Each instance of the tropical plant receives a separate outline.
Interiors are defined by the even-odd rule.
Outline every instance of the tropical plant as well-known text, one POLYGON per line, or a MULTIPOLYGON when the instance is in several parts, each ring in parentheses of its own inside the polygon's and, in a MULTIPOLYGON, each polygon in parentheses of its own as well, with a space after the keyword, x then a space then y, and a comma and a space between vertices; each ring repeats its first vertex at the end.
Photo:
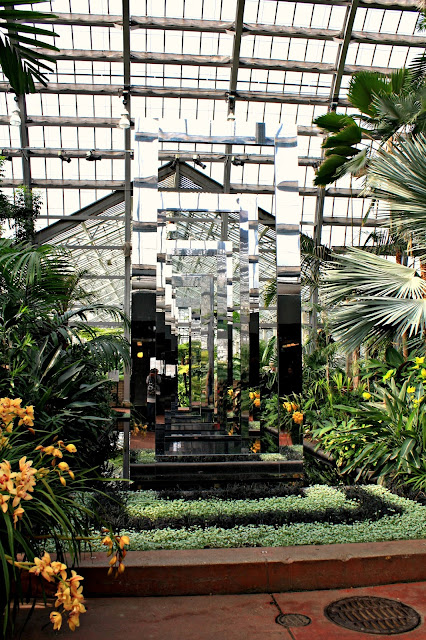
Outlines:
POLYGON ((336 255, 334 265, 327 270, 322 291, 323 300, 328 309, 328 319, 333 336, 345 350, 352 351, 368 339, 373 346, 401 339, 405 334, 409 337, 423 336, 426 318, 426 281, 422 279, 417 269, 394 263, 372 253, 351 247, 345 255, 336 255))
MULTIPOLYGON (((426 368, 419 374, 414 373, 399 387, 393 376, 393 370, 389 370, 391 374, 386 380, 387 373, 383 379, 386 384, 376 385, 371 393, 371 402, 369 399, 361 410, 353 410, 358 422, 358 436, 365 439, 365 445, 342 471, 347 472, 358 470, 357 478, 368 476, 389 481, 397 477, 404 481, 415 471, 417 476, 419 471, 426 468, 426 411, 423 403, 425 391, 423 383, 426 375, 426 368)), ((426 475, 423 475, 422 489, 426 489, 426 475)))
POLYGON ((368 194, 380 201, 380 211, 384 224, 390 225, 394 238, 399 239, 408 247, 407 253, 420 258, 420 264, 410 267, 392 262, 365 250, 351 249, 344 255, 335 255, 333 265, 325 270, 323 300, 330 309, 328 317, 335 336, 348 351, 360 346, 364 340, 371 340, 374 345, 391 341, 423 339, 426 319, 426 287, 422 265, 426 251, 426 199, 425 192, 426 170, 426 137, 421 133, 414 139, 408 138, 395 143, 390 151, 380 150, 371 162, 368 171, 368 194))
POLYGON ((408 246, 408 252, 412 255, 418 255, 426 251, 426 198, 425 191, 426 169, 426 137, 423 133, 414 138, 408 137, 395 142, 390 151, 380 150, 372 160, 369 167, 366 194, 381 204, 378 212, 383 224, 389 226, 393 233, 403 239, 408 246))
MULTIPOLYGON (((331 252, 329 248, 324 245, 319 244, 315 244, 314 240, 304 233, 300 233, 300 240, 301 264, 301 280, 303 299, 306 301, 310 299, 313 292, 317 290, 320 282, 322 267, 331 258, 331 252)), ((277 282, 275 277, 266 283, 263 289, 264 302, 266 307, 276 303, 277 289, 277 282)))
POLYGON ((383 483, 392 484, 399 482, 414 484, 415 489, 426 489, 426 408, 424 404, 426 372, 424 365, 425 357, 412 356, 407 360, 393 349, 388 349, 386 356, 387 362, 391 364, 391 368, 384 366, 378 361, 374 360, 368 363, 366 376, 369 384, 369 390, 363 391, 356 406, 346 402, 336 406, 339 414, 323 420, 310 429, 310 436, 318 442, 318 446, 333 456, 342 474, 353 474, 356 481, 376 479, 383 483))
POLYGON ((269 391, 276 388, 277 382, 278 360, 276 336, 272 336, 268 341, 259 340, 259 357, 260 375, 261 379, 260 384, 261 388, 263 387, 264 391, 268 390, 269 391))
POLYGON ((382 145, 400 135, 409 133, 414 136, 426 130, 426 109, 423 97, 424 91, 424 81, 419 82, 419 74, 412 70, 403 68, 386 75, 376 72, 362 71, 352 76, 348 90, 348 102, 360 113, 350 115, 337 113, 333 111, 315 118, 314 123, 324 131, 330 134, 324 141, 325 157, 318 170, 314 182, 317 186, 326 186, 346 174, 357 176, 364 175, 370 160, 375 154, 375 147, 371 142, 376 139, 382 145), (363 143, 361 139, 367 139, 367 143, 363 143))
MULTIPOLYGON (((7 223, 13 231, 16 241, 33 243, 35 236, 35 220, 41 208, 41 199, 39 195, 34 193, 23 187, 15 190, 13 197, 8 197, 0 190, 0 224, 7 223)), ((4 158, 0 157, 0 180, 3 175, 2 169, 4 164, 4 158)))
MULTIPOLYGON (((73 564, 77 561, 82 541, 94 539, 91 530, 94 522, 100 522, 94 511, 85 506, 83 496, 89 489, 87 483, 87 473, 82 473, 76 478, 72 469, 72 456, 79 453, 75 445, 58 439, 58 435, 34 426, 34 406, 22 406, 21 398, 0 398, 0 521, 0 563, 2 567, 0 582, 0 615, 3 621, 1 636, 6 637, 13 632, 13 621, 10 616, 10 606, 13 601, 15 614, 23 597, 21 574, 26 571, 34 578, 39 577, 50 583, 57 582, 56 609, 49 615, 55 629, 60 629, 64 614, 72 631, 79 625, 79 615, 85 612, 80 576, 74 571, 68 574, 64 554, 68 553, 73 564), (48 544, 56 551, 57 559, 53 562, 45 549, 48 544)), ((116 547, 113 565, 119 574, 124 570, 122 563, 129 538, 111 535, 103 537, 103 543, 111 550, 116 547)))
MULTIPOLYGON (((2 21, 0 31, 0 66, 3 73, 8 79, 12 89, 18 96, 28 93, 34 93, 36 90, 34 81, 37 80, 44 85, 48 84, 45 73, 51 69, 47 62, 54 61, 53 53, 58 51, 57 47, 39 38, 39 36, 46 36, 50 38, 58 35, 52 31, 28 25, 35 22, 54 18, 54 14, 47 14, 27 9, 15 9, 16 5, 29 5, 25 0, 0 0, 0 17, 2 21)), ((34 0, 32 4, 43 2, 43 0, 34 0)))
POLYGON ((101 312, 116 320, 127 321, 122 312, 115 307, 87 302, 87 296, 81 288, 78 276, 71 266, 66 254, 59 253, 52 247, 29 247, 25 245, 14 245, 11 240, 0 239, 0 395, 25 396, 33 404, 46 430, 60 432, 60 437, 78 440, 82 443, 81 463, 83 467, 100 466, 114 453, 113 423, 110 406, 110 384, 106 378, 106 372, 116 368, 119 361, 129 362, 129 346, 122 335, 99 335, 85 322, 91 313, 101 312), (84 304, 75 310, 72 306, 83 297, 84 304), (83 329, 86 337, 80 336, 83 329))

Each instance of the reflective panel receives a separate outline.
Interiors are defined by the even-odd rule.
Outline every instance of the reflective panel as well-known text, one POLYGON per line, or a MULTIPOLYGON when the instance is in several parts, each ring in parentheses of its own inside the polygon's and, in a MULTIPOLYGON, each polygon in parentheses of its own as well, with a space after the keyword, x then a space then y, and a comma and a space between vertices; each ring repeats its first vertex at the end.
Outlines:
MULTIPOLYGON (((153 186, 152 176, 136 179, 136 224, 135 243, 143 271, 150 274, 150 284, 155 283, 155 357, 150 364, 156 383, 156 456, 176 456, 180 459, 195 456, 245 456, 260 460, 264 453, 280 454, 280 445, 285 448, 286 459, 300 458, 300 429, 280 430, 286 416, 278 409, 287 396, 298 391, 301 383, 299 209, 297 182, 286 177, 276 182, 281 211, 276 213, 276 272, 269 269, 275 259, 272 230, 259 222, 259 209, 256 197, 201 193, 158 192, 153 186), (264 282, 277 280, 277 304, 266 308, 260 292, 264 282), (145 252, 145 248, 152 240, 155 233, 155 263, 153 251, 145 252), (154 206, 157 223, 152 224, 154 206)), ((278 135, 276 153, 287 176, 291 176, 291 164, 298 154, 288 137, 278 135)), ((140 137, 138 155, 145 155, 143 166, 150 167, 156 149, 151 134, 140 137)))

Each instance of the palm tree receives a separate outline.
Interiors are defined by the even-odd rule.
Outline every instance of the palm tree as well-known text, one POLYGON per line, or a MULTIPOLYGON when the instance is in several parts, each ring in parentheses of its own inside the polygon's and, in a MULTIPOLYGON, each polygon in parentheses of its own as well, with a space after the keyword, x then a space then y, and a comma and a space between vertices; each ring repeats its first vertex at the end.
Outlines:
MULTIPOLYGON (((58 35, 52 31, 29 25, 29 23, 48 18, 56 17, 51 14, 47 14, 26 9, 15 9, 15 5, 28 4, 27 0, 0 0, 0 17, 3 21, 0 28, 0 66, 2 71, 7 78, 16 96, 35 92, 35 79, 45 85, 47 84, 47 78, 45 72, 52 68, 45 62, 53 61, 54 57, 45 51, 47 50, 53 53, 59 50, 53 45, 39 39, 39 36, 52 37, 58 35), (35 46, 44 50, 34 49, 35 46)), ((40 3, 44 0, 33 0, 32 4, 40 3)))
POLYGON ((350 103, 360 113, 351 115, 339 114, 333 111, 318 117, 314 121, 322 130, 330 134, 322 145, 325 150, 325 157, 317 172, 314 182, 317 186, 326 186, 346 174, 350 174, 357 177, 364 175, 370 158, 374 156, 375 151, 372 145, 372 140, 378 140, 381 146, 388 144, 400 135, 410 134, 415 135, 426 131, 426 106, 423 98, 424 88, 424 81, 417 70, 404 68, 394 72, 387 76, 376 72, 361 71, 351 78, 347 96, 350 103), (363 138, 371 141, 363 144, 363 138))
MULTIPOLYGON (((335 335, 347 350, 353 350, 367 339, 376 343, 399 340, 405 335, 409 339, 424 340, 426 324, 426 282, 422 275, 422 268, 410 267, 389 261, 366 250, 351 249, 344 255, 334 255, 334 265, 325 272, 323 291, 324 301, 330 307, 329 316, 335 335)), ((424 259, 426 251, 426 135, 420 134, 414 138, 401 139, 393 145, 391 151, 380 150, 370 162, 367 176, 368 194, 380 201, 383 224, 392 227, 395 239, 402 238, 404 242, 409 244, 412 256, 424 259)))

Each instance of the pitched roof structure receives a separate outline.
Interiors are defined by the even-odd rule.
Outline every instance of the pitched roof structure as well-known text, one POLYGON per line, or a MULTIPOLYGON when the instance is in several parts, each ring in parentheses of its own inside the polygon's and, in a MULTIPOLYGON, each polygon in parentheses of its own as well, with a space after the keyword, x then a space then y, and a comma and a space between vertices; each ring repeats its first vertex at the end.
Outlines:
MULTIPOLYGON (((49 14, 43 25, 55 31, 54 43, 60 48, 46 87, 39 85, 35 94, 19 97, 22 127, 11 127, 8 119, 17 105, 6 81, 0 79, 0 147, 10 162, 5 162, 3 186, 7 190, 23 184, 41 191, 44 206, 38 222, 41 239, 74 247, 76 263, 85 266, 96 288, 114 300, 123 299, 123 246, 130 238, 124 222, 126 205, 129 212, 132 143, 131 132, 117 127, 124 107, 132 117, 177 117, 210 120, 231 115, 240 120, 277 124, 283 120, 298 124, 299 141, 300 189, 303 196, 303 229, 328 245, 363 244, 374 226, 374 217, 362 224, 368 206, 359 195, 359 185, 347 178, 325 191, 313 186, 314 171, 321 157, 321 134, 312 124, 313 118, 334 108, 347 109, 346 92, 351 74, 364 68, 385 73, 405 65, 425 50, 426 35, 418 29, 418 8, 415 0, 317 0, 293 2, 282 0, 54 0, 33 7, 49 14)), ((259 195, 259 204, 265 212, 273 212, 273 156, 270 148, 260 145, 241 146, 161 142, 162 187, 174 180, 173 162, 185 167, 180 188, 202 188, 206 183, 226 193, 243 188, 259 195)))

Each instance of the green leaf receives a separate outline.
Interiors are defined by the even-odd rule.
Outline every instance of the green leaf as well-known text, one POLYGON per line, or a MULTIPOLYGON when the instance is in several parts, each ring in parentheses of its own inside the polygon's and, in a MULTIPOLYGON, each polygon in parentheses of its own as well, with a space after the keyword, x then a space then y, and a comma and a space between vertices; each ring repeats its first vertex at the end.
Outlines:
POLYGON ((315 124, 320 128, 326 131, 336 133, 342 129, 349 125, 356 124, 353 118, 345 114, 338 114, 332 110, 331 112, 322 115, 313 120, 313 124, 315 124))
POLYGON ((336 146, 325 151, 325 155, 326 157, 334 154, 340 155, 346 158, 352 156, 356 155, 360 152, 357 148, 349 146, 345 146, 344 145, 340 146, 336 146))
POLYGON ((399 458, 408 459, 409 454, 413 451, 412 450, 416 447, 417 443, 416 439, 412 438, 406 438, 403 443, 399 452, 399 458))
POLYGON ((391 367, 398 368, 405 362, 404 356, 393 347, 389 345, 386 349, 385 356, 386 363, 391 367))
POLYGON ((345 127, 337 133, 328 137, 321 146, 324 148, 332 148, 336 146, 351 146, 357 144, 361 142, 362 132, 361 128, 355 123, 349 125, 345 127))
POLYGON ((372 117, 376 116, 376 111, 372 105, 375 94, 390 93, 390 87, 389 82, 384 75, 379 73, 366 71, 362 71, 353 75, 350 81, 348 92, 348 99, 352 105, 362 113, 372 117))
POLYGON ((340 167, 345 163, 345 159, 341 156, 337 155, 331 155, 325 159, 316 172, 316 176, 313 183, 317 186, 325 186, 335 181, 336 179, 336 170, 340 167))

